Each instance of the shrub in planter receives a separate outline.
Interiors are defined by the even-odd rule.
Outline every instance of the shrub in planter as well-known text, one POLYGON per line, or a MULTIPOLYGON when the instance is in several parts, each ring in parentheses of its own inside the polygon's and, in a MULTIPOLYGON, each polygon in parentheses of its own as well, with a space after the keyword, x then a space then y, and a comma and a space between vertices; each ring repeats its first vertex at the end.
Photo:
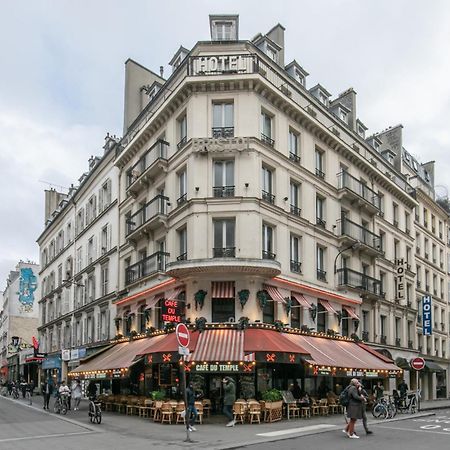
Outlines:
POLYGON ((247 328, 248 328, 250 318, 246 317, 242 316, 244 317, 240 317, 238 321, 238 326, 240 330, 244 330, 247 328))
POLYGON ((164 400, 165 396, 165 392, 163 391, 152 391, 151 394, 152 399, 155 400, 164 400))
POLYGON ((281 392, 277 389, 271 389, 262 393, 262 399, 267 402, 273 402, 280 401, 282 400, 282 396, 281 392))

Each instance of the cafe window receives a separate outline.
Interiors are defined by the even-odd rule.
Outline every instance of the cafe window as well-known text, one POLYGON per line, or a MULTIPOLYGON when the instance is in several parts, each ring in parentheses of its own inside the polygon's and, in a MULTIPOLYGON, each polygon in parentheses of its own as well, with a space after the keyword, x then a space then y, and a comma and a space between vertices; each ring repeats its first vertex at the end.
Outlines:
POLYGON ((351 319, 349 317, 348 313, 344 308, 342 311, 341 322, 342 332, 342 336, 349 336, 349 323, 351 319))
POLYGON ((263 323, 273 324, 275 317, 274 313, 275 309, 275 302, 269 299, 263 309, 263 323))
POLYGON ((317 309, 317 331, 320 332, 324 332, 326 331, 327 313, 326 309, 319 302, 317 309))
POLYGON ((212 298, 212 322, 231 322, 235 320, 235 302, 234 298, 212 298))
POLYGON ((138 333, 145 333, 146 327, 146 316, 145 312, 146 306, 145 304, 143 305, 141 305, 138 310, 138 333))
POLYGON ((302 324, 301 321, 301 315, 302 309, 300 305, 296 299, 295 298, 291 298, 292 303, 291 314, 291 327, 294 328, 300 328, 302 324))

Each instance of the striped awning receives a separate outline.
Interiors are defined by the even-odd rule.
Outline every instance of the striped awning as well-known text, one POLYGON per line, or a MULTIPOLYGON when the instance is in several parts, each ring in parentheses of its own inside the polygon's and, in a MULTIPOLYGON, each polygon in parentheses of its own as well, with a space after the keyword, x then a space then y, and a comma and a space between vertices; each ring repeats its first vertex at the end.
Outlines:
POLYGON ((307 300, 303 294, 295 292, 291 292, 291 296, 299 303, 302 308, 309 309, 311 308, 311 305, 307 300))
POLYGON ((336 310, 334 308, 327 300, 319 299, 320 304, 329 312, 337 315, 338 314, 336 310))
POLYGON ((284 298, 281 294, 276 287, 268 285, 264 285, 264 288, 268 293, 272 300, 277 302, 280 303, 286 303, 285 299, 284 298))
POLYGON ((212 282, 212 291, 211 298, 226 299, 235 299, 235 283, 232 281, 225 281, 223 282, 212 282))
POLYGON ((215 330, 206 330, 200 333, 195 350, 188 358, 190 361, 207 362, 220 362, 249 361, 254 360, 250 355, 244 355, 244 333, 235 329, 219 329, 215 330))
POLYGON ((178 296, 184 291, 184 287, 182 286, 171 290, 163 297, 167 300, 178 300, 178 296))
POLYGON ((343 309, 348 313, 349 317, 353 318, 351 319, 359 320, 359 316, 356 313, 354 309, 354 308, 351 307, 346 305, 343 305, 343 309))
POLYGON ((158 294, 154 296, 151 299, 146 302, 146 309, 149 309, 155 306, 158 302, 159 301, 164 298, 164 294, 158 294))

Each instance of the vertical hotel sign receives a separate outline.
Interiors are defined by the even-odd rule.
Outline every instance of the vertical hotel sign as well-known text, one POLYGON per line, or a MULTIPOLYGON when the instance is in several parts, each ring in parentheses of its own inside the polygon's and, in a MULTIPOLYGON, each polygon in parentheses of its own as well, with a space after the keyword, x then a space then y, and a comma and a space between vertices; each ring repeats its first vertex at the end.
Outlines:
POLYGON ((432 301, 431 296, 423 296, 422 299, 422 309, 423 331, 423 335, 428 335, 428 336, 432 335, 432 304, 431 306, 432 301))
POLYGON ((396 299, 401 300, 405 299, 405 284, 404 280, 405 272, 405 263, 403 258, 401 258, 396 260, 396 299))

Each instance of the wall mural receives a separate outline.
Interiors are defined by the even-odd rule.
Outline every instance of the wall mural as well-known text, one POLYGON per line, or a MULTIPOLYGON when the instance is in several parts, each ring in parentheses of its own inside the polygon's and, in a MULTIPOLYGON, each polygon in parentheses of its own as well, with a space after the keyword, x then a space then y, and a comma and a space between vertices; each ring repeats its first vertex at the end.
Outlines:
POLYGON ((34 296, 34 292, 37 287, 37 278, 34 274, 31 268, 20 268, 19 292, 18 293, 19 297, 19 301, 21 304, 21 309, 26 312, 33 312, 34 296))

